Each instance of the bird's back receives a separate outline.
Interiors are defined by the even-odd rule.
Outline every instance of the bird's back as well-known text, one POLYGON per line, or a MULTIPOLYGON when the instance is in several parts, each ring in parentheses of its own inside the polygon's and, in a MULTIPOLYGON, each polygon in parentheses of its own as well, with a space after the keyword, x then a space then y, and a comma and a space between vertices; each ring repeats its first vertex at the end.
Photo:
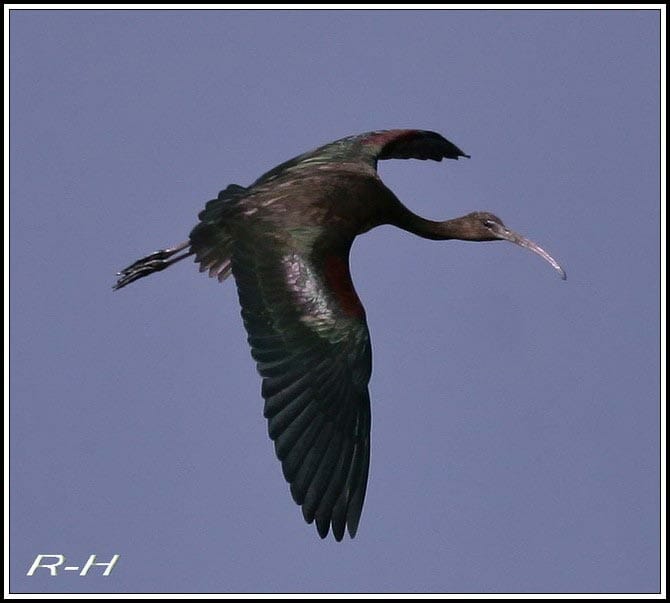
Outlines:
POLYGON ((200 222, 190 234, 192 248, 202 266, 211 269, 211 262, 207 258, 212 252, 224 255, 234 238, 270 237, 278 242, 294 243, 299 249, 303 244, 312 244, 318 240, 339 241, 349 246, 356 235, 384 222, 385 215, 397 200, 379 179, 375 170, 362 161, 329 160, 315 152, 290 161, 263 176, 246 189, 233 184, 220 193, 217 199, 210 201, 199 215, 200 222))

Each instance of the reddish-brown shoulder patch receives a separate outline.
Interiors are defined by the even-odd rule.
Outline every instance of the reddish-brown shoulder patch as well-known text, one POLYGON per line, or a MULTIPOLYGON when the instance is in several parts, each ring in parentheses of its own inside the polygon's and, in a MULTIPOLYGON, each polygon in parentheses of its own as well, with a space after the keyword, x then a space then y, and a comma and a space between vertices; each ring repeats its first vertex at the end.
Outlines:
POLYGON ((390 142, 399 140, 406 137, 410 137, 416 133, 416 130, 406 129, 398 129, 396 130, 379 131, 373 133, 364 139, 363 143, 366 145, 378 146, 381 148, 390 142))
POLYGON ((325 276, 326 284, 335 297, 344 313, 351 316, 360 318, 364 316, 365 312, 353 286, 349 269, 348 262, 344 259, 335 255, 331 255, 326 258, 325 265, 325 276))

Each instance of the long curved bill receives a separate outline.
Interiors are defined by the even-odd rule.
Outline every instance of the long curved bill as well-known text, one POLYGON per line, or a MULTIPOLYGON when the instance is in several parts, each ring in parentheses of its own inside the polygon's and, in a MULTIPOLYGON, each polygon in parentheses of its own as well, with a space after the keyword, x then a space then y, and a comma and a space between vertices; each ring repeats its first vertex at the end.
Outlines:
POLYGON ((541 247, 532 241, 511 230, 505 228, 503 235, 504 239, 530 250, 538 255, 548 262, 559 274, 564 281, 568 278, 565 271, 551 255, 541 247))

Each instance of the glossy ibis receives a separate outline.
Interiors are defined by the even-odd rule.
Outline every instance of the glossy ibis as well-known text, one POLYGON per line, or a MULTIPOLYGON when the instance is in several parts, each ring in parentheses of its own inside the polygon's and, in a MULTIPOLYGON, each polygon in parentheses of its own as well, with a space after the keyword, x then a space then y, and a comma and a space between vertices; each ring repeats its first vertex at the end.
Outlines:
POLYGON ((243 321, 262 382, 265 418, 294 501, 301 506, 306 522, 315 522, 319 535, 324 538, 331 527, 336 540, 342 540, 346 526, 351 537, 356 535, 366 490, 370 453, 370 407, 368 384, 371 374, 371 345, 364 310, 350 278, 349 251, 356 236, 384 223, 432 240, 509 241, 533 251, 547 261, 565 278, 564 270, 544 249, 506 227, 500 219, 489 212, 477 212, 442 222, 427 220, 408 210, 379 178, 376 169, 378 160, 397 158, 433 159, 468 157, 459 148, 435 132, 416 130, 391 130, 366 133, 341 139, 290 160, 269 171, 247 188, 232 184, 207 203, 186 242, 151 254, 120 271, 115 290, 192 255, 202 270, 222 281, 232 273, 237 285, 243 321))

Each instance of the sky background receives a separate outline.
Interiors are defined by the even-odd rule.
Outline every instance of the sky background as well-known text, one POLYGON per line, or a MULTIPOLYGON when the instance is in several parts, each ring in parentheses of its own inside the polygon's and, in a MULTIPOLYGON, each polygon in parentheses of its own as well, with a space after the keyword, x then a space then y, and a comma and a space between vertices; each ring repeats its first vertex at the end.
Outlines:
POLYGON ((654 11, 13 11, 10 16, 11 588, 13 592, 656 592, 659 588, 659 13, 654 11), (248 350, 233 282, 209 280, 189 261, 114 293, 115 272, 148 252, 185 240, 205 202, 231 183, 246 185, 283 160, 348 134, 399 127, 437 130, 473 157, 456 162, 387 161, 379 165, 383 180, 410 209, 436 220, 487 209, 555 255, 568 272, 566 283, 538 257, 507 243, 430 242, 386 226, 358 238, 352 253, 352 276, 367 313, 373 347, 371 473, 359 533, 354 540, 321 540, 292 501, 267 434, 258 376, 248 350), (25 573, 39 553, 65 555, 70 566, 121 555, 112 575, 25 573))

